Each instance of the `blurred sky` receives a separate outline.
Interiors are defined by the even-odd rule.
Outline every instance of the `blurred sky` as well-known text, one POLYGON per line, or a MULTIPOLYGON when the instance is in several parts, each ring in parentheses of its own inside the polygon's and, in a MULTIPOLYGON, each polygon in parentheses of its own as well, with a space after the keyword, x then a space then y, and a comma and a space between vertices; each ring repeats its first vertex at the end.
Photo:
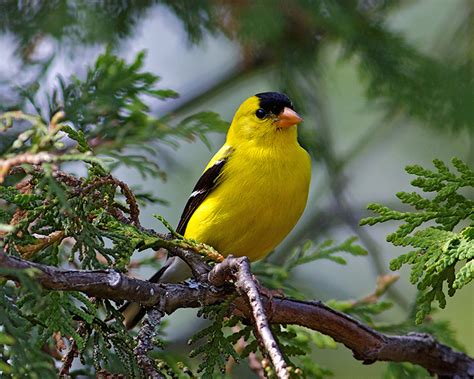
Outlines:
MULTIPOLYGON (((455 134, 446 130, 434 130, 401 116, 385 124, 382 110, 366 100, 364 86, 353 62, 340 59, 339 46, 333 45, 323 50, 321 59, 325 62, 321 85, 336 153, 342 156, 354 150, 353 158, 345 172, 348 182, 346 197, 350 204, 363 216, 368 202, 379 202, 397 208, 396 192, 403 190, 411 191, 410 178, 403 169, 406 165, 414 163, 430 167, 432 159, 437 158, 448 161, 454 156, 466 159, 472 155, 472 139, 465 131, 455 134)), ((169 9, 158 4, 148 12, 133 35, 124 41, 118 48, 119 55, 131 60, 138 51, 145 49, 147 53, 145 68, 163 77, 161 85, 178 91, 181 95, 179 99, 153 104, 153 113, 163 114, 179 107, 216 84, 239 68, 242 62, 241 48, 223 36, 207 35, 197 46, 190 43, 181 23, 169 9)), ((152 215, 158 212, 175 226, 188 196, 206 163, 224 140, 224 135, 213 135, 211 151, 201 142, 183 143, 177 151, 163 145, 162 165, 168 173, 168 181, 144 180, 133 170, 120 169, 118 176, 130 183, 138 183, 156 195, 169 201, 169 206, 149 206, 142 211, 142 225, 159 229, 152 215)), ((301 284, 310 298, 321 299, 362 297, 374 289, 376 275, 367 258, 348 258, 348 266, 340 266, 332 262, 319 261, 299 268, 295 280, 301 284)), ((391 27, 404 33, 411 42, 433 57, 437 54, 437 42, 451 19, 457 17, 457 10, 461 1, 425 0, 417 2, 407 2, 387 20, 391 27)), ((202 110, 216 111, 225 119, 230 121, 235 110, 242 100, 256 93, 274 89, 271 73, 259 71, 186 108, 181 116, 202 110)), ((84 75, 86 66, 92 63, 103 50, 103 46, 78 47, 73 50, 56 45, 51 40, 44 40, 38 53, 47 55, 53 49, 60 49, 43 85, 45 89, 54 86, 56 75, 84 75)), ((462 343, 474 355, 474 326, 472 319, 474 312, 474 290, 472 286, 460 291, 454 299, 448 299, 447 309, 434 315, 451 321, 462 343)), ((350 357, 350 352, 340 346, 337 352, 322 352, 317 359, 335 371, 337 378, 354 377, 353 367, 360 368, 360 377, 379 377, 382 363, 364 367, 350 357)), ((314 170, 312 193, 306 212, 299 225, 303 225, 314 211, 331 203, 327 186, 328 173, 325 168, 316 166, 314 170)), ((14 54, 14 37, 0 34, 0 82, 20 77, 18 60, 14 54)), ((173 319, 168 329, 169 336, 176 341, 186 341, 196 326, 195 311, 180 311, 173 319)), ((385 242, 385 236, 396 228, 394 223, 365 228, 376 242, 388 267, 389 260, 406 251, 385 242)), ((402 270, 402 276, 397 286, 407 300, 412 301, 416 290, 408 281, 408 270, 402 270)), ((320 238, 330 237, 340 242, 355 233, 346 226, 337 226, 320 238)), ((396 307, 387 317, 402 320, 403 312, 396 307)), ((302 128, 314 128, 314 120, 307 119, 302 128)), ((144 277, 152 274, 149 268, 136 274, 144 277)), ((283 251, 288 247, 288 242, 279 247, 283 251)), ((290 234, 287 241, 293 241, 290 234)))

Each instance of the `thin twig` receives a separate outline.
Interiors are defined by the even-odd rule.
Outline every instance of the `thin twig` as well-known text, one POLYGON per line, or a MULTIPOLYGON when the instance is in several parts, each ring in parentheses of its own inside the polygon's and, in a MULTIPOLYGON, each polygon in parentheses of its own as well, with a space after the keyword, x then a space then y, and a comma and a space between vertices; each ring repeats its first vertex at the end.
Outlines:
POLYGON ((126 201, 129 206, 130 219, 135 226, 140 227, 139 216, 139 208, 135 196, 126 183, 110 175, 99 178, 85 187, 81 189, 81 195, 87 194, 89 192, 93 189, 105 185, 113 185, 120 188, 121 192, 125 197, 126 201))
POLYGON ((19 154, 13 157, 1 160, 0 161, 0 185, 9 172, 11 168, 26 163, 36 165, 47 162, 52 162, 56 160, 58 156, 48 153, 44 152, 40 152, 35 154, 27 153, 19 154))
POLYGON ((214 284, 221 285, 225 283, 226 279, 230 277, 234 279, 235 287, 240 294, 247 296, 252 313, 257 336, 262 343, 275 369, 277 377, 283 379, 289 378, 289 374, 287 369, 287 365, 276 341, 271 331, 256 282, 251 273, 248 257, 234 258, 230 256, 212 270, 209 275, 209 283, 214 284))
POLYGON ((152 358, 147 355, 153 348, 153 339, 156 335, 156 330, 164 314, 158 307, 152 307, 147 312, 147 316, 143 321, 139 332, 136 338, 138 343, 134 350, 134 354, 140 367, 148 378, 153 379, 162 379, 164 378, 159 372, 152 358))
MULTIPOLYGON (((186 240, 175 240, 171 234, 166 235, 158 233, 151 229, 140 227, 139 230, 146 233, 157 237, 161 239, 160 246, 156 246, 153 248, 164 248, 174 256, 177 256, 187 263, 190 268, 195 279, 199 281, 206 280, 208 274, 211 269, 202 258, 206 256, 217 261, 223 260, 223 257, 219 253, 218 256, 201 254, 196 254, 196 246, 189 245, 186 240)), ((201 244, 203 248, 205 246, 201 244)), ((212 251, 210 251, 211 255, 212 251)))
MULTIPOLYGON (((69 378, 69 372, 73 363, 74 359, 78 356, 79 352, 78 347, 76 341, 72 338, 70 338, 71 343, 67 352, 61 360, 62 364, 59 374, 59 378, 69 378)), ((87 332, 87 328, 85 323, 81 321, 78 326, 76 330, 77 334, 83 336, 87 332)))

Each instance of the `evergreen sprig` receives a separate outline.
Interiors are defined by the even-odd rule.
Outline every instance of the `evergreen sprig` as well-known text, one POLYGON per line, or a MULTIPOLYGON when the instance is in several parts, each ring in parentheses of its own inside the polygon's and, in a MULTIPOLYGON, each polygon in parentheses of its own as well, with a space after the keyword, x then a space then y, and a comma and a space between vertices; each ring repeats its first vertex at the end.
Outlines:
MULTIPOLYGON (((128 377, 141 377, 141 370, 136 361, 133 350, 135 348, 136 342, 123 324, 123 316, 109 300, 103 300, 101 304, 97 304, 99 308, 104 310, 107 316, 104 318, 107 320, 112 318, 116 322, 104 322, 102 318, 95 318, 87 333, 89 346, 81 350, 81 358, 83 362, 89 361, 94 368, 96 373, 104 369, 114 372, 125 372, 128 377)), ((162 341, 158 338, 153 342, 158 346, 162 346, 162 341)))
MULTIPOLYGON (((42 150, 49 148, 51 142, 60 143, 57 148, 70 148, 69 144, 58 131, 57 127, 67 133, 68 137, 77 143, 76 149, 82 152, 94 151, 112 158, 108 165, 111 170, 122 164, 136 169, 144 176, 165 176, 154 158, 161 149, 163 143, 176 147, 182 139, 192 140, 197 137, 209 146, 206 135, 210 132, 223 132, 229 124, 222 120, 216 113, 207 111, 193 114, 177 122, 171 116, 157 117, 151 114, 152 101, 173 99, 179 96, 174 90, 157 88, 161 77, 143 70, 145 51, 140 52, 130 64, 112 53, 111 49, 107 49, 87 70, 85 78, 74 76, 66 78, 58 76, 58 83, 51 93, 46 95, 49 106, 47 112, 42 112, 39 87, 25 88, 22 93, 32 104, 39 115, 22 115, 23 119, 36 127, 24 131, 12 145, 25 145, 25 140, 35 140, 44 144, 37 149, 42 150), (140 152, 124 153, 123 149, 140 147, 140 152), (40 132, 50 138, 41 137, 32 138, 40 132)), ((6 112, 0 119, 3 123, 3 129, 12 127, 17 112, 6 112)))
MULTIPOLYGON (((157 119, 149 116, 150 107, 144 102, 144 95, 161 100, 177 97, 177 93, 168 89, 157 89, 156 85, 160 78, 152 73, 142 71, 145 56, 144 52, 139 53, 133 62, 129 64, 115 55, 109 49, 104 53, 100 55, 93 66, 88 68, 84 81, 74 75, 68 79, 59 78, 59 86, 54 90, 50 99, 50 114, 54 114, 57 109, 62 107, 67 121, 71 122, 75 128, 87 134, 89 138, 101 138, 95 143, 112 143, 114 147, 122 147, 126 144, 131 144, 142 141, 147 137, 158 137, 161 126, 157 119)), ((161 136, 167 134, 161 130, 161 136)))
POLYGON ((435 171, 418 166, 410 166, 405 170, 410 174, 418 176, 410 183, 425 192, 435 193, 432 198, 425 197, 418 193, 398 192, 397 196, 403 203, 411 206, 416 210, 403 212, 394 210, 379 204, 371 204, 367 207, 379 215, 363 219, 360 225, 371 225, 394 220, 403 222, 394 233, 388 235, 387 240, 396 246, 411 247, 413 250, 392 260, 390 266, 392 270, 398 270, 405 264, 412 266, 410 280, 421 292, 417 299, 418 309, 416 320, 419 324, 431 310, 431 303, 436 299, 441 308, 445 308, 446 302, 444 286, 446 286, 448 295, 453 296, 456 291, 471 281, 474 276, 474 201, 468 197, 474 187, 474 173, 461 159, 453 158, 452 163, 456 171, 450 170, 446 164, 439 160, 434 160, 435 171))
MULTIPOLYGON (((19 295, 19 290, 13 286, 2 283, 0 290, 0 324, 3 328, 0 332, 0 371, 4 377, 52 378, 57 377, 53 359, 44 349, 37 348, 35 342, 38 338, 37 329, 33 323, 26 317, 22 313, 15 303, 19 295)), ((29 289, 36 287, 36 294, 39 290, 31 277, 28 288, 29 289)), ((22 285, 26 284, 25 278, 20 277, 24 273, 18 273, 18 277, 21 281, 22 285)))
POLYGON ((144 99, 164 100, 179 97, 175 90, 156 88, 160 77, 149 72, 143 72, 145 52, 140 52, 130 64, 114 55, 109 48, 104 54, 100 55, 93 66, 89 68, 85 80, 73 76, 67 80, 59 77, 59 85, 49 99, 51 114, 55 109, 63 108, 67 122, 71 122, 79 136, 86 135, 89 145, 101 152, 114 158, 116 162, 112 169, 119 163, 132 167, 136 167, 142 175, 164 176, 155 160, 149 159, 162 149, 156 142, 177 146, 179 140, 199 137, 208 145, 206 134, 212 131, 222 132, 228 125, 214 112, 201 112, 190 116, 172 126, 172 119, 168 117, 155 117, 150 114, 150 106, 144 99), (120 150, 136 146, 147 153, 125 154, 120 150))
POLYGON ((190 357, 202 356, 201 361, 198 367, 198 371, 202 378, 210 379, 214 378, 215 369, 224 374, 227 361, 232 357, 237 363, 240 359, 240 356, 234 347, 238 340, 243 337, 248 339, 251 332, 251 328, 245 327, 238 333, 226 333, 226 328, 230 328, 238 324, 238 318, 234 317, 229 317, 229 306, 236 296, 229 296, 222 304, 206 306, 199 311, 198 315, 207 319, 212 320, 211 324, 197 333, 189 340, 188 344, 194 344, 204 338, 204 342, 190 353, 190 357))
POLYGON ((80 334, 76 332, 74 325, 70 320, 79 319, 91 325, 97 314, 97 310, 87 297, 80 293, 46 292, 38 296, 28 294, 22 297, 17 303, 18 307, 25 317, 34 323, 38 326, 38 335, 37 348, 39 348, 49 341, 53 334, 59 332, 63 336, 70 336, 77 344, 80 350, 84 349, 85 340, 80 334))
POLYGON ((367 251, 359 245, 355 243, 357 239, 356 237, 351 237, 341 243, 334 245, 334 241, 328 240, 318 245, 314 246, 313 242, 308 241, 302 245, 295 248, 286 261, 285 266, 291 271, 296 267, 316 260, 325 259, 329 260, 342 265, 348 264, 347 263, 346 259, 339 255, 339 253, 347 253, 353 256, 363 256, 367 255, 367 251))

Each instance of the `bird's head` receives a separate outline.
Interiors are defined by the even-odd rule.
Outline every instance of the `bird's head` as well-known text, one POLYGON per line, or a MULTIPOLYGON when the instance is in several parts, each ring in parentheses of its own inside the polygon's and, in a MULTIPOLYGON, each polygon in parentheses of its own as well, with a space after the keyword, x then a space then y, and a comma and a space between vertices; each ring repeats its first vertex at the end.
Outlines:
POLYGON ((296 113, 290 100, 286 95, 276 92, 266 92, 257 94, 249 98, 242 103, 235 115, 228 133, 228 141, 237 143, 246 141, 261 142, 270 142, 277 139, 284 139, 293 137, 296 141, 296 125, 304 120, 296 113))

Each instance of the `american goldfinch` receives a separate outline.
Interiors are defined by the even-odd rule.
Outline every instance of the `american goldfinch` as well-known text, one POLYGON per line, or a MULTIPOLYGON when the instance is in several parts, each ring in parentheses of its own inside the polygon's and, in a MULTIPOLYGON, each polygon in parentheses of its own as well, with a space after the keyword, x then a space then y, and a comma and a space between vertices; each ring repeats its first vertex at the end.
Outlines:
MULTIPOLYGON (((258 93, 244 101, 237 111, 227 134, 226 142, 210 161, 193 190, 185 207, 177 228, 177 232, 187 238, 208 244, 224 255, 246 256, 252 261, 258 260, 264 257, 277 246, 294 227, 304 210, 308 196, 311 172, 310 157, 297 141, 297 125, 303 120, 295 111, 291 102, 286 95, 275 92, 258 93)), ((171 258, 162 270, 149 279, 155 282, 176 282, 184 279, 190 274, 185 264, 178 258, 171 258)), ((144 314, 138 304, 129 304, 124 310, 125 324, 132 328, 144 314)))

